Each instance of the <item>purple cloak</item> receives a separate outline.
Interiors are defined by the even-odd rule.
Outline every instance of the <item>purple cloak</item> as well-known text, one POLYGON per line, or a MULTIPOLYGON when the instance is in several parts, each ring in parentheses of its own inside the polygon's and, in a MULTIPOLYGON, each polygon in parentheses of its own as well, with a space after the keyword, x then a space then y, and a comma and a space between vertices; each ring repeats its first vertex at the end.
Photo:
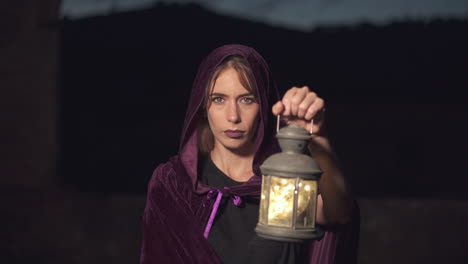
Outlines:
MULTIPOLYGON (((259 198, 261 183, 260 165, 268 156, 279 151, 275 135, 274 119, 271 113, 270 106, 278 100, 278 92, 273 83, 269 67, 263 58, 252 48, 240 45, 225 45, 214 50, 202 61, 195 79, 183 127, 178 156, 173 157, 167 162, 158 166, 154 172, 148 186, 147 200, 143 218, 143 242, 140 263, 144 264, 165 263, 223 263, 204 236, 205 229, 211 214, 216 201, 214 193, 221 192, 237 197, 249 196, 259 198), (251 66, 257 87, 258 99, 260 106, 260 115, 258 129, 255 144, 256 153, 253 166, 254 174, 250 180, 239 186, 221 190, 213 190, 197 181, 198 154, 197 131, 197 126, 202 114, 202 105, 204 100, 205 88, 217 66, 229 55, 239 55, 245 58, 251 66)), ((341 227, 340 230, 327 230, 323 239, 310 243, 309 258, 311 263, 319 263, 330 264, 344 258, 345 263, 354 263, 357 240, 350 238, 349 227, 341 227)))

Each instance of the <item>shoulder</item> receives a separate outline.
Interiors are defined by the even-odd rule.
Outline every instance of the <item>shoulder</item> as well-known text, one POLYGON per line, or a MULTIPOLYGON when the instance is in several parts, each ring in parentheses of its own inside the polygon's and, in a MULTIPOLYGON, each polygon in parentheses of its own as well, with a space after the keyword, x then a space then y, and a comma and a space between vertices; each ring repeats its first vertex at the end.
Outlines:
POLYGON ((166 186, 170 183, 171 180, 176 180, 176 172, 175 170, 178 158, 177 156, 173 156, 166 162, 159 164, 154 170, 148 184, 148 190, 149 194, 154 189, 166 186))
POLYGON ((159 164, 154 171, 148 184, 147 195, 147 199, 146 208, 159 208, 159 210, 171 210, 175 208, 184 208, 190 210, 187 206, 192 198, 192 189, 190 180, 186 177, 184 171, 180 169, 180 165, 177 156, 175 156, 168 160, 167 162, 159 164))
POLYGON ((155 169, 148 184, 148 188, 147 191, 150 196, 153 192, 168 191, 173 194, 182 194, 185 196, 189 195, 192 190, 192 184, 185 170, 182 165, 178 156, 173 156, 166 162, 159 164, 155 169))

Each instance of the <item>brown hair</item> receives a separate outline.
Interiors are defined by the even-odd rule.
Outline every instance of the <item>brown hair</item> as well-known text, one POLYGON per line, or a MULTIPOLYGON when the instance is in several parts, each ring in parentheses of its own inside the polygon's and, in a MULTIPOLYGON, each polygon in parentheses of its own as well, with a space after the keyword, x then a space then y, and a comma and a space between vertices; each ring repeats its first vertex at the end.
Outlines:
POLYGON ((203 155, 208 153, 214 148, 214 137, 208 123, 207 115, 207 111, 211 104, 210 96, 216 80, 222 72, 229 68, 235 69, 238 74, 240 83, 251 93, 257 98, 257 89, 256 84, 252 70, 246 59, 244 57, 237 55, 231 55, 224 59, 224 60, 215 70, 206 87, 204 96, 203 107, 203 114, 198 126, 198 144, 199 150, 203 155))

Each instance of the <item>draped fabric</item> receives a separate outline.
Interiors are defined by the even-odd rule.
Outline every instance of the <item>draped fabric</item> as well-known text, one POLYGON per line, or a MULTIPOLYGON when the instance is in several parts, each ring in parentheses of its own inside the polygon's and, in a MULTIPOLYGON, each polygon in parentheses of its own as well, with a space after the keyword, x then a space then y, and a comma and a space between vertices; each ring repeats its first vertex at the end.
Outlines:
MULTIPOLYGON (((260 165, 268 156, 279 151, 279 147, 274 136, 275 132, 274 119, 270 111, 270 106, 278 100, 278 91, 274 85, 268 65, 258 52, 249 47, 241 45, 225 45, 214 50, 202 61, 193 85, 182 132, 178 154, 156 168, 148 185, 147 199, 143 219, 143 241, 140 260, 141 264, 168 263, 222 263, 204 235, 204 231, 216 200, 212 199, 214 190, 209 187, 198 182, 198 156, 199 158, 197 127, 202 114, 202 105, 204 100, 205 90, 214 71, 228 56, 237 55, 244 57, 252 69, 256 84, 258 101, 260 108, 258 129, 255 140, 255 154, 253 168, 255 174, 246 182, 241 185, 229 188, 229 194, 240 197, 259 198, 261 184, 260 165)), ((327 232, 323 240, 310 243, 310 257, 313 263, 334 263, 340 237, 345 232, 327 232)))

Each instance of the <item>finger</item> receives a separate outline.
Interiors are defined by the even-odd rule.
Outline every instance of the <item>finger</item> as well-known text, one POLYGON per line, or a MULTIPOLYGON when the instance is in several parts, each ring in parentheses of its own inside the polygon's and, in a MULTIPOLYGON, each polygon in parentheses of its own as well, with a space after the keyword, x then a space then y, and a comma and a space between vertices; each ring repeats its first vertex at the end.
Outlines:
POLYGON ((307 120, 309 120, 315 117, 316 114, 324 108, 324 100, 320 98, 316 98, 313 103, 308 109, 306 113, 304 118, 307 120))
POLYGON ((307 86, 305 86, 299 89, 298 89, 294 96, 291 99, 291 115, 293 116, 297 116, 298 112, 299 106, 302 102, 309 92, 309 90, 307 86))
POLYGON ((298 89, 297 87, 293 87, 287 91, 283 97, 282 102, 283 103, 285 108, 283 113, 282 115, 286 117, 290 116, 291 114, 291 100, 293 96, 294 96, 298 89))
POLYGON ((299 106, 297 114, 297 117, 302 119, 303 118, 305 117, 306 113, 309 108, 314 102, 317 98, 318 98, 316 94, 312 92, 309 92, 306 97, 299 106))
POLYGON ((274 105, 273 105, 272 109, 272 113, 276 116, 280 114, 284 111, 285 108, 283 103, 280 101, 279 101, 274 105))

